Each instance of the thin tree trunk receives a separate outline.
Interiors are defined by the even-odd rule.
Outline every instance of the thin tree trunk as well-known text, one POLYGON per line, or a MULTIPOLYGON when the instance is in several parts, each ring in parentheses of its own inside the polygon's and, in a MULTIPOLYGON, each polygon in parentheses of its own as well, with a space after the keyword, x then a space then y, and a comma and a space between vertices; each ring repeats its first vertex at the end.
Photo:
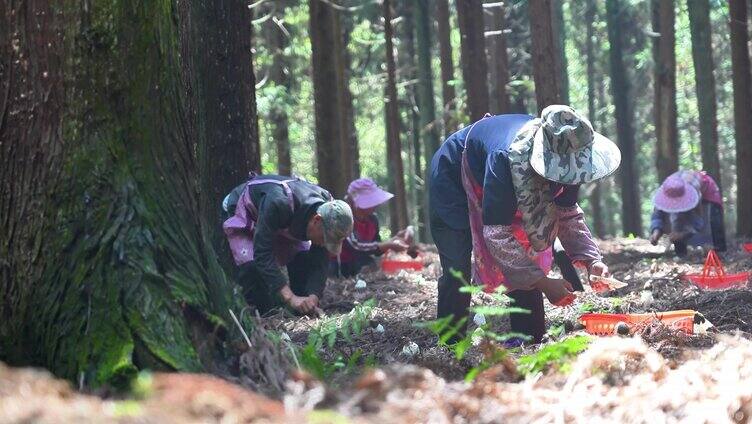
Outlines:
MULTIPOLYGON (((597 12, 597 6, 594 0, 586 0, 584 21, 586 28, 586 38, 585 42, 586 58, 587 80, 588 112, 588 118, 595 127, 597 121, 595 79, 596 70, 595 65, 596 55, 594 47, 594 25, 597 12)), ((598 237, 603 238, 606 233, 603 218, 603 212, 601 194, 601 182, 596 182, 590 197, 593 225, 595 233, 598 237)))
POLYGON ((606 4, 608 27, 608 37, 610 45, 609 54, 612 98, 614 102, 617 132, 617 137, 622 156, 622 161, 619 173, 622 201, 622 227, 624 235, 631 234, 638 236, 642 233, 639 187, 639 177, 636 166, 636 151, 634 130, 632 126, 635 117, 630 101, 631 89, 624 62, 623 18, 625 5, 623 0, 607 0, 606 4))
POLYGON ((418 72, 417 102, 420 121, 420 133, 421 143, 424 150, 424 162, 426 166, 421 173, 424 183, 423 196, 421 200, 423 213, 419 227, 419 233, 423 241, 428 240, 430 235, 428 228, 429 219, 428 200, 428 184, 427 167, 440 144, 440 138, 436 118, 433 83, 433 77, 431 65, 431 20, 429 0, 416 0, 415 5, 415 23, 417 44, 418 72))
POLYGON ((733 79, 734 114, 736 149, 737 193, 737 234, 741 237, 752 237, 752 216, 749 212, 752 208, 752 143, 752 81, 748 48, 749 37, 747 25, 747 6, 745 0, 729 0, 729 22, 731 34, 731 40, 733 79))
POLYGON ((663 181, 667 177, 678 170, 678 155, 679 147, 677 121, 676 88, 676 71, 674 17, 674 0, 652 0, 652 12, 653 32, 660 35, 653 40, 653 52, 655 68, 654 83, 655 98, 654 111, 657 143, 656 154, 656 164, 659 181, 663 181))
POLYGON ((391 0, 383 0, 383 9, 387 72, 387 83, 385 87, 386 107, 385 111, 387 147, 387 160, 389 168, 390 182, 390 191, 396 196, 390 203, 390 211, 391 217, 390 222, 392 231, 396 232, 406 227, 408 220, 406 201, 406 196, 399 130, 400 127, 396 83, 396 69, 394 56, 391 0))
POLYGON ((417 222, 418 237, 422 236, 420 230, 424 228, 420 223, 423 216, 423 181, 422 150, 420 132, 420 118, 418 112, 416 82, 418 78, 417 73, 415 41, 415 1, 408 2, 398 2, 395 10, 401 17, 401 23, 397 30, 396 38, 401 41, 401 47, 398 51, 398 61, 397 80, 405 82, 405 98, 402 105, 406 110, 410 126, 405 132, 409 135, 408 163, 407 184, 410 202, 408 202, 408 222, 417 222))
POLYGON ((338 13, 329 3, 319 0, 309 0, 309 18, 312 55, 312 67, 315 105, 316 147, 319 182, 323 187, 331 191, 334 196, 343 197, 350 179, 351 159, 351 145, 347 136, 347 125, 342 106, 344 104, 343 81, 344 60, 342 56, 342 39, 338 13))
POLYGON ((466 93, 467 114, 472 121, 482 118, 489 110, 489 95, 487 75, 487 65, 484 34, 482 0, 456 0, 456 4, 461 38, 461 47, 462 69, 466 93))
POLYGON ((493 8, 492 17, 492 21, 494 25, 494 30, 501 32, 497 35, 493 35, 492 50, 492 54, 495 71, 495 77, 492 84, 492 92, 497 104, 497 108, 494 113, 501 114, 512 113, 511 108, 509 95, 507 89, 507 85, 510 80, 507 47, 507 37, 504 32, 506 28, 506 4, 502 3, 493 8))
POLYGON ((566 0, 552 0, 553 14, 552 24, 557 53, 557 74, 560 80, 559 85, 561 92, 561 102, 568 105, 570 103, 569 92, 568 63, 566 53, 566 30, 563 11, 563 5, 566 0))
POLYGON ((696 94, 698 105, 698 113, 702 154, 703 169, 721 186, 721 173, 718 146, 717 113, 715 83, 710 18, 710 7, 709 0, 687 0, 692 44, 692 54, 695 72, 696 94))
POLYGON ((436 10, 437 30, 440 53, 441 76, 442 88, 442 99, 443 105, 442 112, 444 123, 444 133, 447 137, 457 130, 456 111, 456 96, 454 86, 454 66, 450 36, 451 29, 450 24, 450 16, 448 0, 436 0, 436 10))
MULTIPOLYGON (((614 178, 613 176, 603 180, 599 181, 601 198, 601 204, 603 213, 604 235, 614 235, 618 233, 616 221, 617 209, 612 193, 616 191, 614 178)), ((608 104, 606 97, 605 78, 604 71, 594 73, 596 98, 595 109, 596 120, 593 124, 599 128, 599 131, 603 131, 612 118, 612 116, 608 115, 606 107, 608 104)), ((600 70, 607 68, 608 64, 604 62, 604 58, 599 55, 597 65, 600 70)))
MULTIPOLYGON (((280 94, 273 101, 269 118, 274 127, 272 133, 276 148, 277 156, 277 172, 281 175, 291 175, 292 169, 289 133, 289 120, 287 112, 288 103, 291 87, 291 68, 287 63, 284 51, 289 42, 287 36, 279 26, 281 21, 276 16, 265 23, 265 37, 272 56, 272 63, 270 71, 270 80, 281 89, 276 92, 280 94)), ((284 7, 279 10, 273 10, 274 15, 284 16, 284 7)))
MULTIPOLYGON (((529 19, 529 2, 509 2, 507 25, 510 31, 507 35, 510 76, 512 81, 521 82, 530 82, 533 78, 532 64, 530 58, 531 44, 531 29, 529 19)), ((510 88, 510 98, 512 105, 512 112, 517 113, 533 113, 534 93, 529 87, 534 84, 517 84, 510 88)))
POLYGON ((531 52, 537 104, 539 114, 548 105, 562 103, 561 66, 557 49, 557 37, 554 31, 553 20, 552 0, 530 0, 528 13, 530 22, 532 46, 531 52))
POLYGON ((359 144, 355 122, 355 115, 353 103, 353 96, 350 87, 350 80, 352 73, 351 65, 352 61, 348 46, 353 25, 352 16, 345 15, 342 36, 342 49, 343 67, 342 90, 343 95, 342 100, 343 114, 345 121, 345 129, 349 148, 348 149, 350 167, 348 178, 348 182, 360 176, 359 144))

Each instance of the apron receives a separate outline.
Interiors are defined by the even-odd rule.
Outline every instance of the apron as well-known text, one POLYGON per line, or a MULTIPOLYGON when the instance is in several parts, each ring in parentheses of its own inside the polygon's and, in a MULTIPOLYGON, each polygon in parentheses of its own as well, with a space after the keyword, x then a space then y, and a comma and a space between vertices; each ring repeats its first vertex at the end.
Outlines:
MULTIPOLYGON (((278 184, 282 187, 287 197, 290 208, 294 211, 294 201, 291 189, 288 184, 297 180, 293 179, 284 180, 266 179, 257 179, 252 176, 242 193, 233 216, 226 220, 223 224, 223 229, 227 237, 235 263, 239 266, 254 260, 254 245, 253 241, 255 226, 258 219, 258 210, 251 200, 250 187, 254 185, 269 183, 278 184)), ((288 228, 277 232, 274 244, 274 255, 277 262, 281 267, 291 261, 298 252, 310 250, 311 241, 298 240, 290 234, 288 228)))
MULTIPOLYGON (((466 136, 465 147, 462 154, 461 173, 462 181, 468 200, 468 208, 473 248, 473 274, 472 278, 474 282, 484 284, 486 292, 492 292, 501 285, 506 283, 500 264, 491 253, 485 241, 483 234, 482 210, 483 188, 475 179, 469 165, 467 154, 467 146, 472 127, 466 136)), ((522 222, 522 213, 517 209, 511 225, 514 237, 522 246, 533 261, 546 274, 550 271, 553 260, 552 250, 550 247, 540 252, 536 252, 532 249, 522 222)))

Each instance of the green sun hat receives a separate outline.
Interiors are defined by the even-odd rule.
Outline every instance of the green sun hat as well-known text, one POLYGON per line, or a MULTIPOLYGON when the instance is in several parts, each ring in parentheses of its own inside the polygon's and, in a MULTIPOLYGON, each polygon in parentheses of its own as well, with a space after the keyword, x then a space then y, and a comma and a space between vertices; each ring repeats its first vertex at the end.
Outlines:
POLYGON ((342 249, 342 242, 353 232, 353 216, 350 206, 345 202, 341 200, 334 200, 323 203, 316 211, 322 217, 324 232, 324 241, 325 247, 332 255, 339 255, 342 249))

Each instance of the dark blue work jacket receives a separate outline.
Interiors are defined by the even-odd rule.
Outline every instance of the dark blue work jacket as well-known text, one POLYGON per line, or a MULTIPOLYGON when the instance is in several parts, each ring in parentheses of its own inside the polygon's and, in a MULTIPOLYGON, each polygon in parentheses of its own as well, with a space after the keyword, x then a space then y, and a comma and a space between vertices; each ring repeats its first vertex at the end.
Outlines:
MULTIPOLYGON (((429 203, 432 213, 452 228, 461 230, 469 228, 467 197, 461 181, 461 162, 462 154, 466 147, 466 139, 471 127, 473 128, 467 143, 469 166, 476 181, 483 186, 483 197, 482 212, 484 225, 510 225, 517 209, 517 202, 510 170, 509 147, 518 131, 523 125, 535 117, 521 114, 506 114, 485 118, 454 133, 446 140, 435 154, 430 164, 429 203)), ((579 186, 564 186, 564 191, 556 197, 555 202, 561 206, 573 206, 577 201, 579 186)), ((559 192, 563 185, 551 182, 551 189, 554 193, 559 192)))

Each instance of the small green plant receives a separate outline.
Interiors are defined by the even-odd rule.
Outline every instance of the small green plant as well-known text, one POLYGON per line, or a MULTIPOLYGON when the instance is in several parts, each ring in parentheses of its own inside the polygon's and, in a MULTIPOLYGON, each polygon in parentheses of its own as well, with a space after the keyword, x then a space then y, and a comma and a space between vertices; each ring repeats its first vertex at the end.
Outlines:
POLYGON ((518 371, 523 375, 527 375, 545 371, 553 367, 562 372, 568 372, 571 362, 576 356, 587 348, 592 339, 587 336, 580 335, 568 338, 558 342, 547 345, 535 353, 521 356, 518 360, 518 371))
MULTIPOLYGON (((477 343, 483 343, 504 342, 512 338, 519 338, 526 339, 527 336, 514 333, 499 334, 491 330, 489 324, 480 325, 473 333, 460 336, 460 331, 464 326, 467 320, 466 316, 456 321, 453 316, 447 316, 439 319, 415 324, 419 327, 426 329, 437 336, 439 345, 447 347, 454 355, 457 360, 462 360, 470 347, 477 343)), ((513 313, 530 313, 527 309, 517 307, 492 305, 494 306, 479 306, 470 308, 471 313, 481 314, 485 317, 504 316, 513 313)), ((506 349, 494 349, 494 353, 490 355, 484 355, 484 359, 467 373, 466 380, 470 381, 482 371, 504 359, 507 353, 506 349)), ((450 270, 454 277, 463 282, 460 292, 472 294, 476 294, 483 291, 482 287, 468 284, 461 272, 450 270)), ((491 296, 502 305, 507 305, 511 303, 511 299, 504 294, 505 288, 501 285, 491 296)))
POLYGON ((370 299, 354 307, 348 314, 341 316, 328 319, 319 324, 317 328, 310 330, 308 338, 308 344, 313 344, 317 349, 321 349, 325 345, 329 348, 333 347, 339 336, 347 342, 351 344, 353 335, 360 335, 362 331, 366 326, 372 315, 375 304, 374 299, 370 299))
POLYGON ((611 297, 610 300, 611 306, 615 309, 620 308, 624 303, 624 298, 620 297, 611 297))
POLYGON ((582 313, 589 313, 595 311, 596 307, 596 305, 591 302, 585 302, 579 305, 579 312, 582 313))
POLYGON ((317 378, 323 380, 329 379, 336 371, 344 370, 349 373, 355 370, 361 359, 366 366, 374 366, 375 360, 371 354, 364 359, 362 350, 358 349, 349 355, 337 354, 333 360, 326 360, 322 355, 325 349, 332 349, 340 338, 351 344, 353 336, 360 335, 372 316, 375 303, 374 299, 369 300, 357 306, 348 314, 326 320, 310 331, 306 345, 299 352, 300 366, 317 378))

